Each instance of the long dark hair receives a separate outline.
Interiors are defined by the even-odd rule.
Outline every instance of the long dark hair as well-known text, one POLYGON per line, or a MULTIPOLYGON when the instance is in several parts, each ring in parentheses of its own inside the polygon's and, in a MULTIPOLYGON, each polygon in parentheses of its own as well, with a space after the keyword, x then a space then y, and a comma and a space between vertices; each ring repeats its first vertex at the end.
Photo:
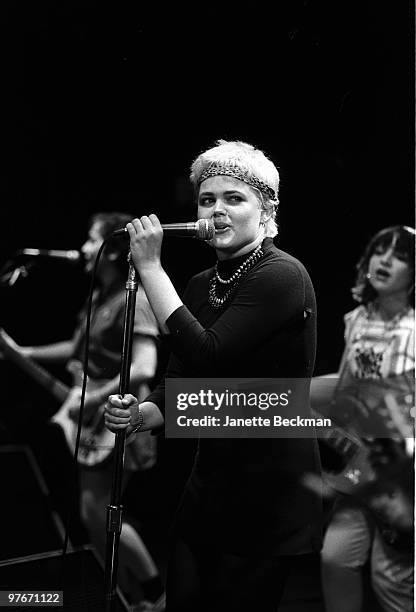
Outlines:
MULTIPOLYGON (((356 267, 357 273, 355 284, 352 289, 353 298, 360 303, 366 305, 376 299, 377 293, 370 283, 367 277, 370 259, 376 250, 379 248, 386 250, 394 243, 394 252, 405 257, 412 272, 411 277, 414 280, 415 268, 415 230, 411 227, 400 225, 396 226, 391 226, 381 230, 371 238, 364 251, 356 267)), ((410 283, 408 295, 409 303, 414 306, 414 282, 410 283)))

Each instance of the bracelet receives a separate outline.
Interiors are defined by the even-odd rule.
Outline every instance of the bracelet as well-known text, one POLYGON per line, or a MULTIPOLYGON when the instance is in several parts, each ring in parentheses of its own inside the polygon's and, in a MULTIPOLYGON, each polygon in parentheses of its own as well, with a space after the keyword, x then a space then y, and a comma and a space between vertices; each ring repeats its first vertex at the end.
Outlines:
POLYGON ((138 413, 139 417, 139 421, 137 425, 135 426, 131 432, 132 433, 136 433, 140 430, 142 426, 144 421, 143 412, 142 412, 139 407, 138 413))

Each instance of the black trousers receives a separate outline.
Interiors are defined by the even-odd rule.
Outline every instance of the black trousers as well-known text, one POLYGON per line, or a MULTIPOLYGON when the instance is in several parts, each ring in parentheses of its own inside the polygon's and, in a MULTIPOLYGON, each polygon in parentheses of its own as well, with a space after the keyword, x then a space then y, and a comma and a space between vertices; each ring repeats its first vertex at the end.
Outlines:
POLYGON ((210 546, 204 546, 203 550, 179 538, 174 544, 168 569, 166 594, 167 612, 257 612, 276 612, 282 598, 286 581, 296 558, 292 556, 267 557, 255 556, 239 556, 222 552, 210 546))

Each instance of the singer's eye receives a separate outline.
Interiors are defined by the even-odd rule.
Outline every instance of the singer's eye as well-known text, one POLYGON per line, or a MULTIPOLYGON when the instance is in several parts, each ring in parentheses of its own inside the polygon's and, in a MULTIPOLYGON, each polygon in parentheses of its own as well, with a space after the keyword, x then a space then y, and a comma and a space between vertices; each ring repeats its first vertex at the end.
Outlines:
POLYGON ((199 201, 199 205, 202 206, 209 206, 215 203, 215 199, 211 197, 202 197, 199 201))
POLYGON ((398 259, 403 262, 409 263, 410 259, 408 254, 404 252, 395 250, 394 252, 394 256, 398 259))

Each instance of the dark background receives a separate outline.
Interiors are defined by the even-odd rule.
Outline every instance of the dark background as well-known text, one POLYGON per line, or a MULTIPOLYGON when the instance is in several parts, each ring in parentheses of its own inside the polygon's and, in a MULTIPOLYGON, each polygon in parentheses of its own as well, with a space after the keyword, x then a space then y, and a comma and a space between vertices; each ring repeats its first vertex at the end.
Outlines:
MULTIPOLYGON (((231 3, 196 5, 188 9, 155 5, 152 10, 134 2, 66 2, 2 3, 2 99, 0 188, 2 193, 1 255, 3 262, 19 247, 79 248, 85 238, 87 222, 93 211, 123 209, 138 216, 155 211, 164 222, 195 219, 195 211, 187 179, 190 161, 218 138, 246 140, 264 149, 281 170, 278 245, 301 259, 310 271, 319 299, 319 338, 317 373, 336 368, 342 345, 342 314, 353 305, 349 292, 357 260, 368 238, 378 229, 396 223, 413 225, 413 2, 294 0, 247 8, 231 3)), ((85 280, 80 271, 65 265, 42 262, 12 289, 2 289, 3 324, 22 343, 50 341, 72 332, 75 313, 85 294, 85 280)), ((179 291, 193 273, 213 261, 208 248, 195 242, 173 240, 165 241, 164 260, 179 291)))
MULTIPOLYGON (((382 227, 395 224, 414 225, 413 208, 413 3, 372 0, 289 0, 262 4, 226 3, 195 3, 189 7, 133 2, 41 1, 24 4, 1 2, 1 36, 2 90, 0 187, 1 191, 1 263, 5 263, 17 249, 28 247, 74 249, 84 242, 89 215, 100 210, 125 210, 138 216, 156 212, 164 222, 193 220, 196 216, 187 178, 191 161, 218 138, 245 140, 265 150, 281 171, 278 245, 303 261, 312 276, 318 299, 318 347, 316 374, 336 370, 343 346, 343 314, 354 306, 350 296, 356 262, 369 237, 382 227)), ((20 344, 38 344, 70 337, 88 285, 80 269, 62 263, 42 261, 12 287, 1 287, 2 325, 20 344)), ((1 363, 3 414, 13 412, 23 427, 12 432, 16 440, 27 425, 37 427, 56 406, 9 363, 1 363)), ((195 241, 169 239, 164 244, 164 264, 180 292, 191 275, 214 261, 208 247, 195 241)))

